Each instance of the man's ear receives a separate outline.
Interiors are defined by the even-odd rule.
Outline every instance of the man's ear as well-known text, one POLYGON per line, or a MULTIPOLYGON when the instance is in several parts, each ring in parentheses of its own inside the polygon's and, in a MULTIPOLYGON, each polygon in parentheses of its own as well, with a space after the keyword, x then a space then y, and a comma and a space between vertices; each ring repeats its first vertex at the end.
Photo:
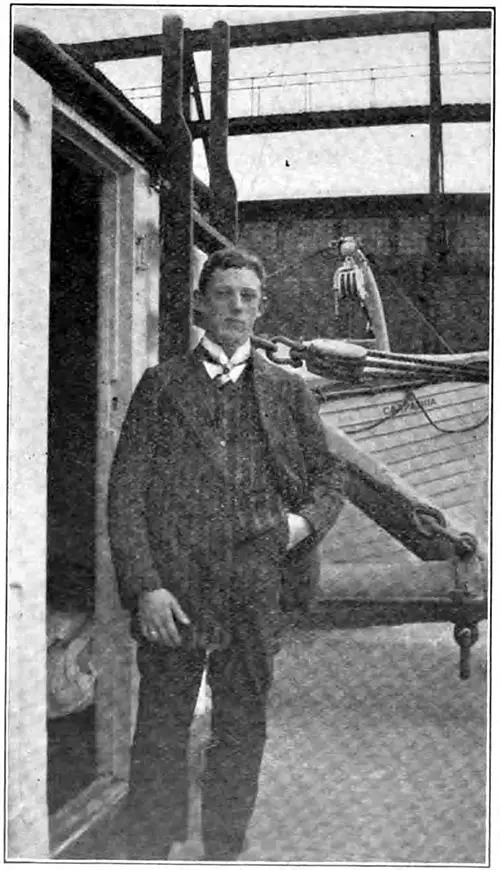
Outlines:
POLYGON ((269 301, 267 296, 263 294, 260 300, 258 312, 257 317, 258 318, 260 317, 267 312, 269 305, 269 301))
POLYGON ((198 288, 196 288, 193 293, 193 311, 196 313, 204 313, 205 310, 204 297, 200 292, 198 288))

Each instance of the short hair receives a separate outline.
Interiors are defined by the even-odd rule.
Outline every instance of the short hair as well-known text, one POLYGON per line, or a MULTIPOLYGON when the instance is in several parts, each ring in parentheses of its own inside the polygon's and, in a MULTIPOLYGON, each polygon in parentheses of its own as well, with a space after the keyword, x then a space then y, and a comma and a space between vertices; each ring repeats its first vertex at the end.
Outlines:
POLYGON ((256 274, 260 281, 262 289, 264 288, 266 277, 265 269, 259 257, 239 247, 227 247, 218 250, 211 254, 205 262, 201 271, 198 283, 198 288, 201 295, 205 294, 207 287, 209 281, 216 269, 225 270, 234 268, 239 269, 247 268, 251 270, 256 274))

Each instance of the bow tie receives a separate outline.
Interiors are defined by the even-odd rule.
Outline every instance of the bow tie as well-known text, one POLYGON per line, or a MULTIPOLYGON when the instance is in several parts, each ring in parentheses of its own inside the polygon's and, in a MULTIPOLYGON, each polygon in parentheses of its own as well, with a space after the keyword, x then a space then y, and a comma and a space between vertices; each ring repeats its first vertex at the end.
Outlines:
POLYGON ((238 352, 236 352, 232 359, 228 359, 225 353, 215 345, 209 344, 202 340, 197 350, 202 360, 203 364, 211 379, 215 381, 218 386, 223 386, 230 382, 236 383, 239 378, 245 369, 248 362, 248 354, 245 355, 243 359, 238 358, 238 352))

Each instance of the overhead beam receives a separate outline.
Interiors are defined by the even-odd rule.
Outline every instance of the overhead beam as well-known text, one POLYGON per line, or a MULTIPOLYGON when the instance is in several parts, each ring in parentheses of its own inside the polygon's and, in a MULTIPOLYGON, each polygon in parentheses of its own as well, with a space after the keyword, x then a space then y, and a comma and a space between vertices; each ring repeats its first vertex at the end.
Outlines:
MULTIPOLYGON (((231 46, 235 48, 307 42, 360 37, 380 36, 428 31, 434 22, 438 30, 479 29, 491 27, 491 12, 458 10, 437 12, 413 11, 351 15, 299 20, 285 22, 281 21, 261 24, 239 25, 231 27, 231 46)), ((193 50, 207 50, 209 43, 208 30, 192 31, 193 50)))
POLYGON ((221 248, 230 246, 234 242, 229 239, 212 226, 200 213, 195 210, 193 212, 193 227, 195 244, 208 254, 221 248))
MULTIPOLYGON (((309 219, 346 217, 353 218, 369 217, 374 218, 389 217, 394 214, 428 216, 430 204, 429 193, 423 194, 404 194, 370 195, 346 197, 328 197, 243 201, 238 204, 242 225, 255 221, 275 220, 292 216, 298 218, 309 219)), ((470 214, 488 215, 491 205, 491 196, 486 193, 464 194, 446 194, 442 195, 446 212, 459 209, 470 214)))
MULTIPOLYGON (((380 107, 376 108, 275 114, 235 117, 229 119, 229 136, 320 130, 318 129, 336 129, 414 124, 429 124, 429 105, 418 106, 380 107)), ((491 106, 485 102, 472 104, 446 104, 441 107, 441 115, 442 123, 468 123, 479 122, 488 123, 491 118, 491 106)), ((193 139, 206 136, 209 122, 193 121, 190 126, 193 139)))
MULTIPOLYGON (((483 10, 469 10, 409 11, 364 14, 231 26, 231 48, 236 48, 375 36, 381 36, 429 31, 433 24, 440 30, 483 29, 492 27, 492 12, 483 10)), ((66 48, 77 51, 93 63, 157 56, 161 54, 161 37, 158 33, 140 36, 90 42, 74 43, 66 48)), ((193 51, 208 51, 210 47, 210 28, 190 31, 190 44, 193 51)))
MULTIPOLYGON (((50 84, 56 96, 74 107, 87 120, 94 124, 126 152, 143 161, 154 177, 166 150, 170 148, 170 133, 164 137, 161 128, 142 113, 97 69, 90 70, 80 65, 73 54, 69 54, 53 43, 40 30, 17 24, 14 28, 13 52, 50 84)), ((194 178, 194 194, 200 208, 205 209, 209 203, 209 190, 201 180, 194 178)))

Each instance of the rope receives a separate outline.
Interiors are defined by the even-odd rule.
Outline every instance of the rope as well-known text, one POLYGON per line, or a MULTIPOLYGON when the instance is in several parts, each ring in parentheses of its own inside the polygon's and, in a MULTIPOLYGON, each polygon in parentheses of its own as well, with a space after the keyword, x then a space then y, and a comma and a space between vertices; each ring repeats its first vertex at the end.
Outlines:
POLYGON ((441 426, 432 419, 426 409, 413 390, 409 388, 400 404, 394 407, 390 414, 384 416, 366 425, 362 425, 347 427, 341 427, 346 434, 356 434, 368 431, 373 430, 385 422, 393 419, 406 409, 413 400, 427 420, 437 431, 447 434, 465 433, 479 428, 489 421, 489 413, 478 422, 461 428, 451 429, 441 426))
POLYGON ((454 351, 433 325, 432 323, 423 313, 399 287, 395 283, 394 288, 399 294, 416 313, 421 318, 447 350, 454 355, 454 351))
POLYGON ((489 421, 489 413, 482 419, 476 423, 461 428, 451 429, 441 426, 432 419, 426 409, 417 396, 411 389, 408 392, 428 421, 437 431, 447 434, 463 433, 476 430, 489 421))
POLYGON ((342 427, 345 434, 356 434, 362 432, 373 430, 382 424, 383 422, 391 420, 400 414, 409 403, 412 392, 411 390, 407 390, 403 399, 399 405, 394 407, 388 415, 385 415, 377 420, 369 424, 349 427, 350 428, 342 427))

